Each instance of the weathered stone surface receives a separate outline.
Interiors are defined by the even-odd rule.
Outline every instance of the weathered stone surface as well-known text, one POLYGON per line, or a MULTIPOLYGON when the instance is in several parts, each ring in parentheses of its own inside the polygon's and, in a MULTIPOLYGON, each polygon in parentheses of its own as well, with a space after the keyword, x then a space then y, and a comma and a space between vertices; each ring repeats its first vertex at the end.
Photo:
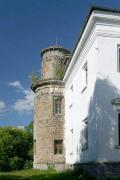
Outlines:
POLYGON ((64 139, 64 102, 63 91, 64 87, 60 85, 47 86, 44 86, 45 91, 42 86, 36 93, 35 102, 35 110, 34 129, 34 137, 36 141, 36 151, 34 154, 34 168, 38 167, 37 166, 37 164, 41 164, 41 168, 45 166, 42 165, 45 164, 51 165, 49 164, 63 163, 64 165, 64 151, 63 149, 63 154, 54 155, 54 140, 57 139, 64 139), (59 115, 54 115, 53 106, 53 102, 54 96, 62 96, 62 113, 59 115))
POLYGON ((60 47, 53 46, 55 47, 46 48, 48 49, 43 50, 42 54, 41 52, 43 58, 42 65, 42 79, 48 79, 52 78, 52 79, 56 78, 56 68, 58 64, 63 64, 67 58, 65 58, 69 55, 67 54, 70 54, 70 51, 64 48, 60 47))
POLYGON ((42 78, 41 80, 34 83, 31 88, 35 93, 35 103, 34 128, 34 158, 33 167, 36 169, 46 169, 49 167, 53 167, 57 169, 58 170, 63 170, 65 166, 65 161, 64 157, 65 151, 64 146, 63 146, 63 150, 62 154, 55 154, 54 151, 54 140, 63 140, 63 145, 64 145, 64 84, 61 80, 56 80, 55 73, 55 71, 56 65, 62 62, 65 56, 69 51, 63 48, 59 47, 54 47, 53 49, 49 48, 50 49, 45 49, 42 53, 43 60, 42 65, 42 78), (61 110, 61 114, 57 115, 54 112, 54 99, 57 95, 58 96, 62 98, 61 110))

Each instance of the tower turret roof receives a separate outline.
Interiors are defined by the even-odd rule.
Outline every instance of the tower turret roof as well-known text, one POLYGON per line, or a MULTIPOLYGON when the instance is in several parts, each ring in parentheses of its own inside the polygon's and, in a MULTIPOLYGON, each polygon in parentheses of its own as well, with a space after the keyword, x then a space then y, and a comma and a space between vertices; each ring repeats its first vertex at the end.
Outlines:
POLYGON ((61 46, 56 45, 52 45, 54 46, 51 46, 42 50, 41 52, 41 56, 42 58, 43 54, 49 51, 53 51, 57 50, 62 51, 66 54, 71 54, 70 50, 67 49, 61 46))

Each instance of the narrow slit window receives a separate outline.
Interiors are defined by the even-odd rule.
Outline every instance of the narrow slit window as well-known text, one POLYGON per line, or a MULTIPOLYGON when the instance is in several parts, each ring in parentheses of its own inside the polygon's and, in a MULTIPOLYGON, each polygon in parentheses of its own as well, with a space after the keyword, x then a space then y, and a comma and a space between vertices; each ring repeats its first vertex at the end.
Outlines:
POLYGON ((61 110, 62 102, 62 98, 58 97, 54 98, 54 114, 61 114, 61 110))

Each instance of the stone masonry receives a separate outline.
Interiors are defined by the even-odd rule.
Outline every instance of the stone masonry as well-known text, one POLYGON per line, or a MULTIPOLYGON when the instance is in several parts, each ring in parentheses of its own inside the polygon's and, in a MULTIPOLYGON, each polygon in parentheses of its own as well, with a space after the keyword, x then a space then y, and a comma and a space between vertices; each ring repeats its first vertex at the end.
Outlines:
POLYGON ((32 84, 32 89, 35 93, 35 105, 34 126, 34 157, 33 168, 38 169, 46 169, 50 167, 54 167, 56 169, 60 170, 64 169, 65 163, 64 155, 65 151, 64 146, 64 84, 62 80, 60 80, 56 79, 56 66, 61 63, 65 64, 68 59, 68 54, 70 54, 70 52, 66 49, 65 49, 61 47, 55 46, 46 49, 42 51, 41 55, 43 59, 42 62, 42 75, 41 80, 37 81, 32 84), (57 97, 61 98, 61 113, 59 114, 55 114, 54 109, 54 99, 57 97), (55 146, 54 144, 55 140, 63 140, 63 142, 62 153, 55 154, 55 146))

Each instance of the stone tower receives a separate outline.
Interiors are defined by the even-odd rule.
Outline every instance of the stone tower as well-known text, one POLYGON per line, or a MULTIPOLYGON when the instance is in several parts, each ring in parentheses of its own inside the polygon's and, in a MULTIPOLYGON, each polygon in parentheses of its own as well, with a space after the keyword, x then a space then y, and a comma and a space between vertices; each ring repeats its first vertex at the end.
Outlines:
POLYGON ((35 105, 34 128, 34 160, 33 167, 36 169, 46 169, 49 167, 53 167, 56 169, 64 169, 65 160, 64 157, 64 117, 64 84, 61 78, 61 71, 64 70, 65 66, 68 61, 70 56, 70 52, 69 50, 59 46, 53 46, 43 50, 41 53, 42 60, 41 75, 41 79, 37 81, 32 84, 32 89, 35 93, 35 105))

